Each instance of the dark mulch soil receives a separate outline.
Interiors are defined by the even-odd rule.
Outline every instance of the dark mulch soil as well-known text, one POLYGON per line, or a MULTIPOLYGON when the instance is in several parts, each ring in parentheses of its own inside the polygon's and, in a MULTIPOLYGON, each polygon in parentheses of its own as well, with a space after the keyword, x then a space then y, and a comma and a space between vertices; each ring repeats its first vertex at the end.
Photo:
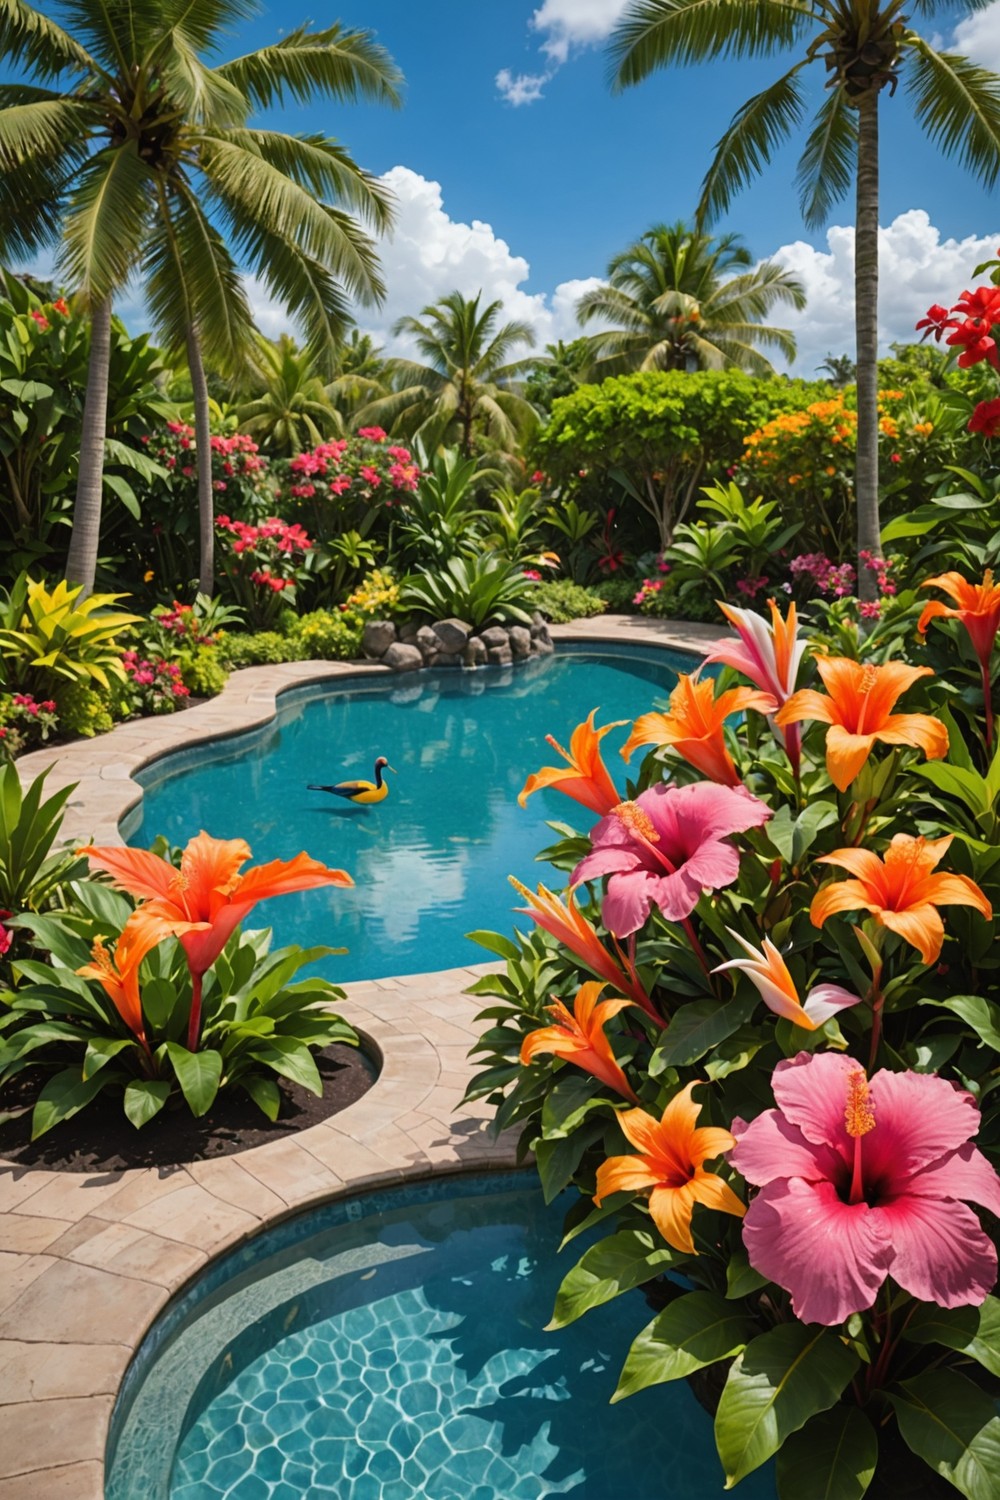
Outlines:
POLYGON ((288 1137, 343 1110, 366 1093, 377 1077, 377 1068, 358 1048, 336 1044, 315 1055, 324 1087, 322 1099, 286 1080, 279 1080, 283 1098, 278 1120, 272 1124, 243 1091, 220 1095, 207 1118, 195 1119, 182 1101, 174 1101, 139 1131, 125 1117, 120 1098, 100 1096, 75 1117, 60 1124, 33 1143, 30 1139, 30 1106, 45 1078, 38 1070, 26 1071, 0 1092, 0 1109, 11 1110, 29 1105, 21 1116, 0 1125, 0 1157, 21 1167, 32 1166, 78 1173, 173 1165, 225 1156, 288 1137))

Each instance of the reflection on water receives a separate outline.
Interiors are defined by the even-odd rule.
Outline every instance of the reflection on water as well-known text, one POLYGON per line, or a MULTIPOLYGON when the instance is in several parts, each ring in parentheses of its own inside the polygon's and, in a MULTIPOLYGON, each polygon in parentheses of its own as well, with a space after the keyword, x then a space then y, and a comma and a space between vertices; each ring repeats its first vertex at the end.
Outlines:
MULTIPOLYGON (((538 793, 522 811, 515 800, 528 774, 556 758, 544 738, 550 732, 562 743, 592 708, 600 707, 599 722, 633 718, 670 690, 683 658, 621 654, 564 654, 512 669, 429 673, 397 683, 362 681, 350 691, 328 691, 295 701, 264 731, 188 753, 173 774, 165 761, 148 774, 141 822, 129 837, 132 844, 146 845, 160 832, 179 844, 202 828, 219 837, 245 837, 256 861, 291 857, 302 850, 353 875, 355 889, 308 892, 261 906, 254 920, 275 925, 277 942, 347 946, 349 954, 324 961, 329 978, 343 980, 433 970, 481 960, 484 954, 463 936, 475 928, 511 929, 514 899, 505 877, 510 873, 532 884, 546 873, 533 865, 535 852, 553 840, 545 820, 555 818, 586 829, 592 815, 555 792, 538 793), (308 783, 372 776, 375 757, 383 753, 396 770, 386 801, 367 809, 306 790, 308 783)), ((608 760, 624 792, 625 770, 617 754, 628 732, 622 727, 603 741, 608 760)))

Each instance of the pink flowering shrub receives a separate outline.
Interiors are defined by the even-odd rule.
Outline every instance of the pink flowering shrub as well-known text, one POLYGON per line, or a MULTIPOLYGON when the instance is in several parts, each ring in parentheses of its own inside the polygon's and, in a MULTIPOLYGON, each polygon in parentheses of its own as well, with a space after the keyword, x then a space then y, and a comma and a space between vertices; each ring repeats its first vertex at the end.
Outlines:
POLYGON ((355 437, 326 442, 288 461, 282 480, 282 509, 286 514, 301 519, 320 544, 347 531, 355 531, 363 538, 380 524, 385 531, 391 511, 419 487, 421 471, 408 448, 387 443, 387 434, 379 427, 361 429, 355 437))
POLYGON ((307 575, 306 560, 313 544, 301 525, 287 522, 272 516, 255 525, 222 515, 217 518, 218 560, 233 599, 244 612, 248 623, 254 630, 272 629, 284 605, 294 605, 297 587, 307 575))
POLYGON ((24 751, 33 749, 46 742, 49 736, 58 726, 58 710, 54 700, 37 701, 30 693, 15 693, 11 695, 0 694, 0 762, 11 760, 24 751))
POLYGON ((128 703, 132 712, 140 715, 169 713, 186 705, 190 692, 181 679, 182 669, 178 662, 165 659, 151 652, 148 658, 131 648, 123 653, 122 664, 128 679, 128 703))

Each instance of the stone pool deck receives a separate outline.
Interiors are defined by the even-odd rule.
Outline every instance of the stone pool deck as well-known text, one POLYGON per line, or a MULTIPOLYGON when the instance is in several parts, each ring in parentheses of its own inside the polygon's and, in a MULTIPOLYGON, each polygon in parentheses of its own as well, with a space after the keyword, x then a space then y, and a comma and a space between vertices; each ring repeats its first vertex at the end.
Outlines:
MULTIPOLYGON (((349 984, 343 1013, 381 1053, 382 1070, 370 1093, 327 1122, 237 1155, 178 1167, 84 1174, 0 1164, 0 1500, 101 1500, 109 1419, 121 1377, 147 1329, 175 1293, 211 1259, 267 1226, 316 1203, 405 1178, 510 1166, 515 1142, 488 1135, 489 1109, 459 1105, 472 1071, 468 1057, 479 1003, 462 992, 488 965, 349 984)), ((232 735, 273 718, 277 696, 291 687, 368 675, 393 676, 385 668, 363 664, 302 662, 246 669, 232 676, 220 697, 177 715, 131 722, 97 739, 37 751, 17 763, 26 782, 48 766, 50 790, 76 782, 63 827, 68 841, 122 842, 118 822, 143 795, 132 773, 170 751, 232 735)), ((724 633, 716 627, 608 616, 551 629, 555 640, 624 642, 700 652, 724 633)))

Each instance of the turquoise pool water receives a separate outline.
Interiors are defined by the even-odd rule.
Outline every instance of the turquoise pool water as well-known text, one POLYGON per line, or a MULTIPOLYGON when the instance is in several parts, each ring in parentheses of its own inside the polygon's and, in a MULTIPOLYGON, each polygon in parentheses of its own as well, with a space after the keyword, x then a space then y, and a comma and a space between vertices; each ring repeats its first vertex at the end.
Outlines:
MULTIPOLYGON (((513 1173, 468 1180, 447 1178, 324 1207, 267 1233, 213 1267, 156 1326, 126 1378, 113 1425, 106 1500, 538 1500, 563 1494, 581 1500, 707 1500, 724 1492, 709 1419, 683 1383, 660 1386, 608 1407, 627 1344, 652 1316, 640 1293, 628 1293, 558 1332, 545 1333, 558 1284, 586 1246, 582 1238, 557 1255, 565 1203, 545 1208, 534 1177, 513 1173)), ((775 1500, 769 1468, 741 1483, 740 1500, 775 1500)))
MULTIPOLYGON (((565 745, 574 726, 599 706, 598 723, 633 718, 668 693, 691 660, 677 653, 639 648, 576 651, 560 648, 559 654, 512 669, 428 673, 387 681, 360 678, 348 689, 312 688, 283 696, 277 718, 261 730, 171 756, 142 773, 144 795, 139 822, 126 828, 129 843, 146 846, 160 833, 179 845, 203 828, 217 837, 245 837, 256 863, 306 852, 353 875, 357 887, 290 895, 256 909, 254 925, 274 925, 276 942, 346 946, 349 953, 325 961, 326 977, 342 981, 436 970, 484 960, 485 952, 465 938, 467 931, 486 928, 510 932, 517 898, 505 879, 511 873, 532 886, 552 871, 535 863, 535 854, 554 840, 546 819, 564 820, 585 831, 593 815, 556 792, 537 793, 522 811, 515 799, 529 773, 558 759, 543 738, 550 732, 565 745), (384 803, 364 809, 306 789, 307 783, 370 776, 379 753, 397 770, 384 803)), ((606 759, 624 793, 626 768, 618 753, 628 731, 623 727, 605 739, 606 759)))

